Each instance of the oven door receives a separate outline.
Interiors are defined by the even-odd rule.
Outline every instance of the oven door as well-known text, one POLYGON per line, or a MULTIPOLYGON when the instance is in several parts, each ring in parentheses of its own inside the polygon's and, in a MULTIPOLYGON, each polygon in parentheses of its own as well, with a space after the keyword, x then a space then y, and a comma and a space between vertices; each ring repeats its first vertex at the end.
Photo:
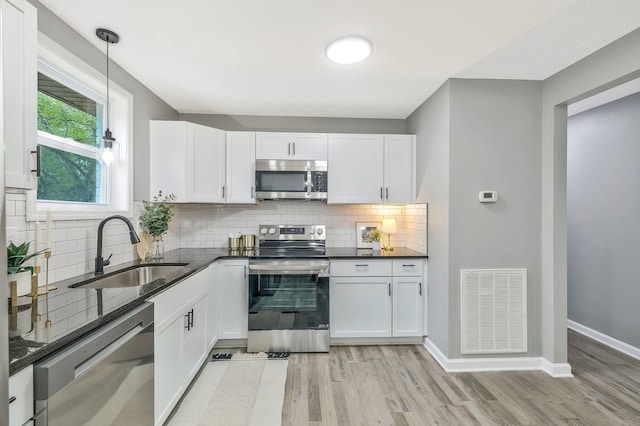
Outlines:
POLYGON ((329 262, 325 260, 273 260, 265 261, 251 262, 249 266, 249 314, 248 327, 249 331, 270 330, 329 330, 329 281, 328 270, 329 262))

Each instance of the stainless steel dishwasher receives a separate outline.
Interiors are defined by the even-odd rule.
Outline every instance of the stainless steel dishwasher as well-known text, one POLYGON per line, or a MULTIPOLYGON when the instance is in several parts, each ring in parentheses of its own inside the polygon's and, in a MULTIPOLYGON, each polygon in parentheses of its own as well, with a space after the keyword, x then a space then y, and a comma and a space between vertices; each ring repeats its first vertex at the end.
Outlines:
POLYGON ((152 425, 154 421, 154 362, 153 303, 146 303, 140 307, 109 322, 38 363, 34 366, 35 422, 36 426, 49 425, 152 425))

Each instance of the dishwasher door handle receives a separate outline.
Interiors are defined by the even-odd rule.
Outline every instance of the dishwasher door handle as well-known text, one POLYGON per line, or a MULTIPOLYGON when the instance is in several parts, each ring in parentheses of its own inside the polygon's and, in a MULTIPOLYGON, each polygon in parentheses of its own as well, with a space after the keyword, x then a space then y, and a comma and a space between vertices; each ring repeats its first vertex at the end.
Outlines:
POLYGON ((88 359, 79 365, 74 370, 74 379, 79 377, 94 366, 96 365, 123 346, 128 341, 133 337, 141 332, 145 328, 140 324, 139 324, 103 349, 96 353, 88 359))

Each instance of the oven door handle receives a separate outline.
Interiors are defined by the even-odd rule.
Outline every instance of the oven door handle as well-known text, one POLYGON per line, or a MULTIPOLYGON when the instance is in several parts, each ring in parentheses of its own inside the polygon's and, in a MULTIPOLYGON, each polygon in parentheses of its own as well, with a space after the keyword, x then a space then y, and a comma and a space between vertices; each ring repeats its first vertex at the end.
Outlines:
POLYGON ((302 273, 307 274, 322 274, 328 272, 329 265, 329 261, 313 262, 283 262, 278 262, 258 264, 249 264, 249 274, 254 275, 265 273, 271 273, 283 275, 288 274, 298 274, 302 273))

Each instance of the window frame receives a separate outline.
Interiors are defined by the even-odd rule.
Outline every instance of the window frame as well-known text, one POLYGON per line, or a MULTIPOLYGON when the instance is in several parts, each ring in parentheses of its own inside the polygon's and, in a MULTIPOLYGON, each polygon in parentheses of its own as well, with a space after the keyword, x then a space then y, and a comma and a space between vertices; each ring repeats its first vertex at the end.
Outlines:
MULTIPOLYGON (((114 150, 118 157, 115 165, 103 167, 103 199, 98 203, 37 200, 37 189, 27 191, 26 216, 27 221, 44 220, 48 210, 55 214, 56 220, 68 220, 101 219, 110 214, 119 214, 133 218, 133 95, 111 80, 110 84, 109 103, 101 93, 106 93, 106 76, 77 57, 40 32, 38 38, 38 71, 83 94, 110 108, 113 131, 119 149, 114 150)), ((65 151, 73 152, 77 151, 82 155, 100 160, 101 147, 95 147, 67 140, 45 132, 38 131, 38 143, 58 149, 61 145, 65 151)))

